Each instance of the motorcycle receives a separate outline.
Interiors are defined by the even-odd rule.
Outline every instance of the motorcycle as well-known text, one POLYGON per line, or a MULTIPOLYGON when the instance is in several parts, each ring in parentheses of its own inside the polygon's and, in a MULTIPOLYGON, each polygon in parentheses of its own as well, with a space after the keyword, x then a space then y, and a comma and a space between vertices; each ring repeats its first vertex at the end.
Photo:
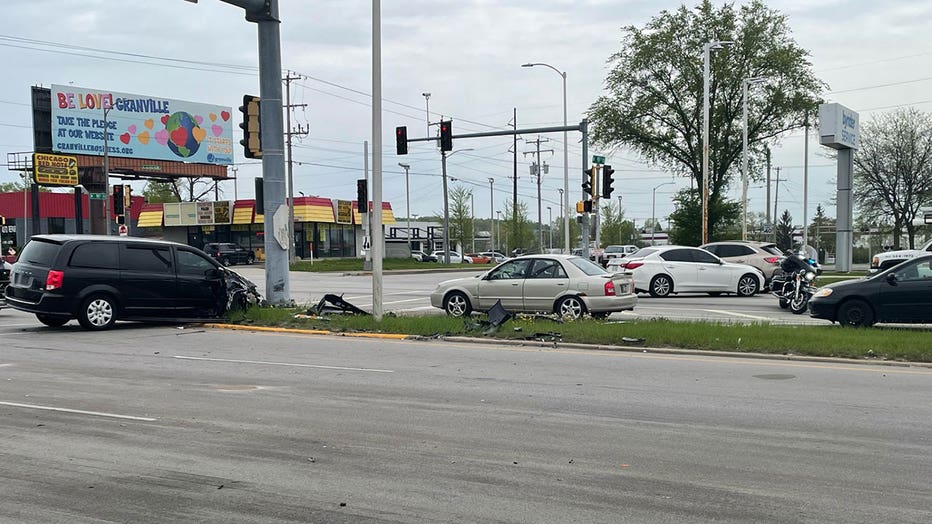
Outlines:
POLYGON ((782 309, 788 309, 795 314, 802 314, 807 310, 808 302, 817 289, 814 283, 816 276, 821 273, 821 269, 816 261, 799 254, 789 253, 781 263, 781 269, 774 274, 771 284, 771 293, 779 299, 779 304, 782 309))

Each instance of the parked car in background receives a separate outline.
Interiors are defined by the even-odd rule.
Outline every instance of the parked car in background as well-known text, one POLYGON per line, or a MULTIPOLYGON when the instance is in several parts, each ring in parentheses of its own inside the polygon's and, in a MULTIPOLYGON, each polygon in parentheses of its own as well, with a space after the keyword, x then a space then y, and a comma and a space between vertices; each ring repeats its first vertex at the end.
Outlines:
POLYGON ((609 261, 615 258, 623 258, 636 252, 639 248, 634 245, 608 245, 603 251, 603 253, 601 261, 603 265, 607 265, 609 261))
POLYGON ((3 294, 6 287, 10 281, 10 277, 13 267, 14 266, 5 260, 0 263, 0 308, 5 307, 5 299, 3 298, 3 294))
POLYGON ((418 261, 423 262, 437 262, 437 258, 432 255, 419 250, 414 250, 416 251, 412 251, 412 258, 418 261))
POLYGON ((865 278, 832 283, 818 289, 808 303, 811 317, 837 322, 844 326, 870 326, 876 323, 932 323, 932 253, 910 259, 865 278))
POLYGON ((478 276, 451 280, 440 283, 431 295, 431 306, 444 309, 450 316, 463 316, 475 311, 487 311, 500 300, 503 307, 510 311, 525 311, 555 313, 565 317, 579 318, 587 313, 597 317, 604 317, 613 312, 633 309, 637 302, 630 277, 625 275, 612 275, 596 264, 583 258, 570 255, 528 255, 509 260, 478 276))
POLYGON ((632 275, 636 292, 646 292, 655 297, 664 297, 678 293, 707 293, 713 296, 724 294, 736 294, 740 296, 751 296, 761 291, 764 287, 764 275, 760 270, 750 265, 727 262, 700 248, 685 246, 668 245, 666 246, 646 247, 620 261, 620 266, 625 274, 632 275))
POLYGON ((252 264, 255 260, 255 256, 252 251, 236 243, 207 243, 204 247, 203 251, 223 265, 228 266, 239 264, 252 264))
POLYGON ((224 267, 198 249, 183 244, 130 237, 116 237, 89 235, 35 235, 24 248, 12 272, 11 280, 5 291, 6 304, 11 308, 35 314, 38 320, 47 326, 58 327, 75 318, 88 331, 111 328, 116 320, 173 321, 222 317, 231 310, 242 309, 259 301, 259 297, 254 284, 224 267))
POLYGON ((500 263, 509 258, 500 252, 494 251, 481 252, 480 255, 488 257, 492 259, 493 263, 500 263))
POLYGON ((874 272, 883 271, 904 261, 922 255, 932 252, 932 241, 931 239, 918 249, 912 250, 901 250, 881 252, 874 255, 870 263, 869 272, 874 273, 874 272))
POLYGON ((492 257, 482 254, 474 253, 465 255, 475 264, 489 264, 494 262, 492 257))
MULTIPOLYGON (((455 251, 450 251, 449 256, 449 260, 451 264, 468 263, 472 263, 472 260, 467 256, 465 256, 455 251)), ((438 262, 443 263, 445 259, 444 251, 434 251, 431 256, 436 257, 438 262)))
POLYGON ((761 270, 765 277, 767 286, 772 279, 774 271, 780 268, 780 263, 785 256, 776 243, 768 242, 744 241, 736 240, 734 241, 722 241, 705 244, 699 247, 708 251, 725 261, 751 265, 761 270))

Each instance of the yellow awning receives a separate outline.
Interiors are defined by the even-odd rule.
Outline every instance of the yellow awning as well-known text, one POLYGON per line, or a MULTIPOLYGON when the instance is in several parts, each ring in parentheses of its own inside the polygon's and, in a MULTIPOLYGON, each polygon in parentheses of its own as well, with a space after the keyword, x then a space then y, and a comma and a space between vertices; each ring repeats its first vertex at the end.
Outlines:
POLYGON ((332 206, 297 204, 294 210, 294 218, 296 222, 306 222, 333 223, 335 222, 333 210, 332 206))
MULTIPOLYGON (((382 224, 395 224, 396 222, 392 209, 382 209, 382 224)), ((353 210, 353 218, 355 224, 362 224, 361 215, 358 211, 358 209, 354 207, 353 210)))
POLYGON ((163 214, 162 208, 157 210, 147 211, 142 211, 139 216, 137 223, 137 227, 158 227, 162 226, 163 214))
POLYGON ((257 212, 254 219, 253 223, 258 224, 264 224, 264 215, 260 214, 257 212))
POLYGON ((253 207, 249 206, 243 206, 241 207, 234 207, 234 213, 232 223, 235 224, 252 224, 253 207))

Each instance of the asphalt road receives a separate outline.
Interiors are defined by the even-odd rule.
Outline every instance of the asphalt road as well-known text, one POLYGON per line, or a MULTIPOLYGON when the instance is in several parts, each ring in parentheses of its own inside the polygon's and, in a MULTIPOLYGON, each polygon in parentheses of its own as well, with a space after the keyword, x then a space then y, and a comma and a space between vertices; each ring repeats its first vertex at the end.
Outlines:
POLYGON ((930 369, 506 347, 287 335, 122 324, 109 332, 85 332, 73 324, 57 330, 0 324, 0 520, 11 522, 691 522, 932 522, 932 373, 930 369))
MULTIPOLYGON (((665 318, 673 320, 709 320, 725 322, 768 322, 778 324, 799 324, 828 325, 829 322, 810 318, 807 314, 797 315, 779 308, 777 299, 768 293, 745 298, 730 295, 715 297, 704 294, 692 294, 676 295, 666 298, 654 298, 642 293, 635 311, 614 314, 612 318, 665 318)), ((383 304, 386 311, 408 314, 442 314, 441 310, 430 306, 429 296, 438 283, 449 279, 475 276, 480 272, 432 272, 419 274, 386 274, 383 279, 383 304)), ((339 273, 291 272, 290 277, 290 289, 292 298, 299 304, 314 304, 326 293, 344 294, 345 299, 367 311, 371 311, 372 299, 371 276, 345 276, 339 273)), ((256 266, 234 266, 234 270, 256 283, 264 295, 264 268, 256 266)))

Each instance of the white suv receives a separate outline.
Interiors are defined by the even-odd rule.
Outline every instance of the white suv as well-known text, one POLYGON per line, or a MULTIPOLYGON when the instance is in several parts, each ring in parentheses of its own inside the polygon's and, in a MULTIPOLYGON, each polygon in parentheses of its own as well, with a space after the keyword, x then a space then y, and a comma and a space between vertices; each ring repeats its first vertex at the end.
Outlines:
POLYGON ((923 246, 918 249, 912 250, 900 250, 883 252, 875 254, 872 258, 869 270, 872 273, 884 270, 888 268, 910 259, 927 253, 932 251, 932 240, 928 240, 923 246))

